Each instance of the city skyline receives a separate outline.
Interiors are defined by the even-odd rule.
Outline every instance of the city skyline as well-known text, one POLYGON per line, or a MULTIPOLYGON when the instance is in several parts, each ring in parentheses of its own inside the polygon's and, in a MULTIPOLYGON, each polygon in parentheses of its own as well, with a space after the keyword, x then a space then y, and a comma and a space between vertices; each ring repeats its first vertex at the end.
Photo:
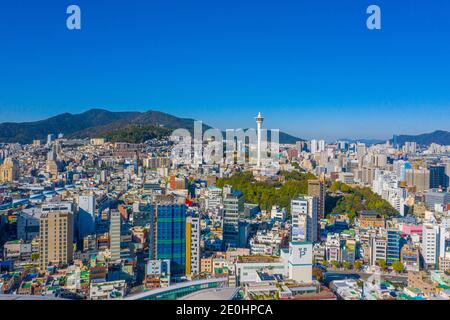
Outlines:
MULTIPOLYGON (((417 137, 423 135, 432 135, 441 132, 446 134, 450 134, 447 130, 437 129, 433 130, 430 132, 423 132, 417 131, 417 134, 403 133, 395 133, 390 136, 387 136, 383 138, 365 137, 340 136, 338 137, 326 137, 322 135, 317 136, 299 135, 292 134, 283 130, 283 128, 266 127, 265 129, 269 131, 274 130, 278 130, 292 139, 296 138, 300 140, 323 140, 329 143, 342 141, 357 142, 372 144, 379 144, 387 141, 391 141, 394 136, 406 136, 417 137)), ((161 113, 171 117, 175 117, 182 121, 185 120, 202 123, 208 126, 211 124, 199 119, 183 118, 173 114, 167 113, 163 111, 155 109, 142 111, 134 109, 128 110, 121 110, 113 111, 102 108, 93 108, 80 112, 73 113, 69 112, 60 113, 52 115, 47 118, 39 118, 34 120, 19 122, 12 122, 10 121, 0 122, 0 125, 20 124, 23 125, 34 124, 68 114, 75 116, 81 116, 87 113, 101 111, 110 112, 125 113, 127 112, 144 114, 149 112, 152 113, 161 113)), ((252 129, 256 128, 257 126, 252 125, 252 118, 244 120, 247 124, 240 128, 232 128, 231 126, 219 128, 211 127, 211 128, 220 130, 224 132, 227 130, 252 129)), ((71 134, 74 132, 65 132, 62 130, 53 132, 51 127, 48 131, 49 134, 71 134)), ((130 119, 130 124, 134 123, 130 119)), ((183 130, 183 127, 178 128, 183 130)))
POLYGON ((248 127, 255 112, 262 112, 267 118, 266 128, 278 128, 300 138, 310 139, 314 137, 329 140, 344 138, 365 139, 388 139, 394 134, 417 134, 449 129, 446 114, 450 106, 447 75, 450 68, 447 58, 450 52, 447 30, 450 24, 445 15, 449 4, 433 1, 426 4, 377 1, 382 11, 382 30, 370 31, 365 27, 367 2, 341 1, 319 1, 315 3, 287 0, 276 4, 272 1, 239 3, 235 1, 212 4, 202 0, 193 3, 153 1, 147 5, 134 0, 125 7, 115 4, 102 5, 98 2, 79 0, 83 21, 81 31, 68 31, 65 25, 67 3, 6 3, 0 14, 0 39, 6 45, 0 65, 0 112, 1 122, 35 121, 66 112, 77 114, 92 108, 103 108, 112 111, 136 111, 157 110, 181 117, 198 119, 216 128, 248 127))

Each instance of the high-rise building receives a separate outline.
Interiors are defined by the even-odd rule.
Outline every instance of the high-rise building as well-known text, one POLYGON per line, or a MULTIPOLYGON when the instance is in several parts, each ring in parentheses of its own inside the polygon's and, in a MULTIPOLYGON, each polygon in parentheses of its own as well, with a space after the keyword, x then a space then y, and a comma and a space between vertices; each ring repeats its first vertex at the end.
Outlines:
POLYGON ((358 160, 362 161, 367 152, 367 148, 365 144, 363 143, 358 143, 356 146, 356 152, 358 160))
POLYGON ((437 225, 429 223, 425 223, 423 226, 422 241, 422 255, 426 268, 436 268, 439 264, 439 257, 444 256, 445 250, 445 229, 437 225))
POLYGON ((417 143, 415 142, 405 142, 404 147, 403 145, 403 150, 404 152, 409 154, 414 153, 417 151, 417 143))
POLYGON ((239 241, 239 220, 241 215, 244 211, 244 197, 243 193, 230 187, 224 187, 223 203, 224 207, 223 216, 223 242, 225 247, 238 247, 239 241))
POLYGON ((430 186, 429 184, 430 189, 442 189, 446 190, 448 187, 447 177, 445 171, 445 166, 437 165, 439 166, 430 166, 429 168, 429 172, 430 186))
POLYGON ((400 182, 402 182, 406 181, 406 170, 411 169, 411 165, 408 161, 400 160, 395 160, 393 164, 393 170, 397 176, 400 182))
POLYGON ((95 196, 91 194, 92 195, 80 195, 78 200, 79 209, 84 211, 90 214, 90 215, 94 215, 95 213, 96 205, 96 201, 95 196))
POLYGON ((73 214, 68 212, 60 212, 51 211, 42 214, 40 218, 40 264, 42 271, 49 265, 66 264, 72 262, 74 250, 73 245, 73 228, 74 230, 73 214))
POLYGON ((116 210, 112 210, 110 214, 110 226, 109 230, 110 244, 110 255, 111 253, 110 262, 116 262, 121 259, 121 217, 120 212, 116 210))
POLYGON ((371 158, 372 165, 378 168, 382 168, 386 167, 387 163, 387 155, 385 154, 373 154, 371 158))
POLYGON ((200 273, 200 219, 197 217, 187 217, 186 222, 186 275, 194 275, 200 273))
POLYGON ((400 231, 398 230, 392 229, 388 229, 387 232, 387 239, 386 256, 386 260, 388 265, 392 265, 393 263, 398 262, 400 261, 401 245, 401 240, 400 231))
POLYGON ((291 201, 292 232, 291 233, 292 242, 302 242, 306 241, 311 242, 316 242, 318 239, 318 198, 310 196, 302 196, 292 200, 291 201))
POLYGON ((15 159, 11 158, 6 158, 3 164, 4 165, 0 165, 0 183, 11 182, 16 181, 19 179, 19 175, 20 175, 18 162, 15 159))
POLYGON ((326 150, 325 149, 326 144, 324 140, 316 140, 314 139, 310 141, 310 152, 313 154, 318 153, 326 150))
POLYGON ((393 147, 393 148, 398 149, 399 147, 398 139, 398 135, 393 135, 392 143, 393 147))
POLYGON ((428 169, 424 168, 420 169, 416 169, 412 168, 413 169, 407 169, 406 172, 406 179, 407 187, 409 188, 413 188, 418 192, 423 192, 429 189, 430 183, 430 173, 428 169))
POLYGON ((29 209, 24 209, 18 213, 17 218, 17 236, 18 240, 31 241, 39 235, 40 231, 40 224, 41 210, 38 208, 27 208, 29 209))
POLYGON ((326 144, 325 140, 319 140, 318 143, 318 151, 320 152, 325 151, 326 144))
POLYGON ((345 152, 348 151, 349 145, 348 141, 344 141, 340 140, 342 141, 338 141, 338 150, 343 151, 341 152, 345 152))
POLYGON ((47 139, 47 145, 50 145, 55 139, 55 135, 53 134, 48 134, 47 139))
POLYGON ((78 236, 80 240, 87 236, 95 233, 95 220, 96 200, 95 195, 80 195, 78 198, 78 236))
POLYGON ((171 264, 170 268, 173 276, 181 276, 185 274, 186 268, 186 205, 174 204, 157 204, 153 205, 153 213, 150 217, 150 260, 170 260, 171 264))
POLYGON ((308 196, 312 196, 317 197, 318 216, 318 220, 323 219, 325 216, 325 209, 326 189, 325 184, 322 180, 318 179, 319 180, 309 180, 308 183, 308 196))

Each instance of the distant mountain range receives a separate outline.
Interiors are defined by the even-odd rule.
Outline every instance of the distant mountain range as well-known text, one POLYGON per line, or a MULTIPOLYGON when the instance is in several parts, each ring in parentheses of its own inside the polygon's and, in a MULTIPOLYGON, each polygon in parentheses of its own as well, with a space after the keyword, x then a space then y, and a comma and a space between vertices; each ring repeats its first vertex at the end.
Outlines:
POLYGON ((417 135, 397 135, 397 143, 402 146, 406 142, 415 142, 419 145, 429 145, 433 143, 444 145, 450 145, 450 132, 441 130, 430 133, 423 134, 417 135))
MULTIPOLYGON (((56 134, 63 133, 65 137, 72 138, 87 138, 117 136, 121 136, 125 128, 127 136, 133 135, 133 130, 142 131, 142 128, 153 128, 160 127, 172 130, 180 128, 184 128, 193 133, 194 123, 195 120, 191 119, 179 118, 175 116, 158 111, 136 112, 112 112, 100 109, 92 109, 80 114, 75 114, 65 113, 43 120, 33 122, 15 123, 8 122, 0 124, 0 142, 7 143, 30 143, 36 139, 46 139, 47 135, 51 133, 56 134)), ((297 138, 283 132, 279 133, 280 143, 287 144, 294 143, 302 139, 297 138)), ((211 127, 203 123, 203 129, 205 130, 211 127)), ((161 129, 156 135, 161 134, 161 129)))
POLYGON ((367 145, 373 145, 385 143, 388 140, 376 139, 359 139, 345 138, 342 138, 337 140, 338 141, 346 141, 350 143, 363 143, 367 145))
MULTIPOLYGON (((397 135, 397 143, 401 146, 405 144, 405 142, 415 142, 419 145, 426 146, 434 143, 442 145, 450 145, 450 132, 441 130, 434 131, 436 132, 417 135, 397 135)), ((347 141, 351 143, 363 143, 367 145, 371 145, 382 144, 388 140, 392 143, 394 139, 388 139, 384 140, 380 139, 356 139, 347 138, 343 139, 339 139, 338 141, 342 140, 343 141, 347 141)))

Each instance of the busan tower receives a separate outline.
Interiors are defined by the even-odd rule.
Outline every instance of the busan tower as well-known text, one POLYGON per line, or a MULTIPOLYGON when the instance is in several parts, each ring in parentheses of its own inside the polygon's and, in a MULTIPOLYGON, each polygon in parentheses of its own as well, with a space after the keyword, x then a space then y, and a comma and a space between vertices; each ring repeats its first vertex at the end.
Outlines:
POLYGON ((264 120, 260 112, 256 118, 257 128, 257 168, 260 168, 261 166, 261 134, 262 124, 264 120))

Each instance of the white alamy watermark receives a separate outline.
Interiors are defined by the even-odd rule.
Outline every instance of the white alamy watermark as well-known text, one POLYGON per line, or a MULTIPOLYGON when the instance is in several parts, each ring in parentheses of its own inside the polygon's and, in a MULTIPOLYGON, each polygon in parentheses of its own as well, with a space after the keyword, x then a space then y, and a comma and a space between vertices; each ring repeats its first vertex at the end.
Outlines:
POLYGON ((237 164, 241 165, 246 164, 255 165, 255 167, 260 167, 268 165, 273 166, 278 166, 278 158, 280 153, 279 130, 277 129, 266 130, 261 128, 262 118, 259 114, 258 129, 228 129, 224 132, 218 129, 210 128, 203 132, 204 129, 202 121, 194 121, 194 135, 192 136, 190 131, 186 129, 177 129, 172 132, 171 139, 175 144, 172 150, 171 157, 174 164, 179 165, 188 165, 237 164))
POLYGON ((67 8, 66 13, 69 15, 66 20, 66 25, 69 30, 81 30, 81 10, 79 6, 77 5, 71 5, 67 8))
POLYGON ((368 29, 371 30, 381 30, 381 8, 377 5, 370 5, 367 9, 366 13, 370 15, 367 20, 366 24, 368 29))
MULTIPOLYGON (((72 4, 67 7, 66 14, 70 15, 66 18, 66 27, 70 30, 81 30, 81 11, 80 6, 72 4)), ((367 7, 366 14, 371 15, 367 18, 366 25, 369 30, 381 30, 381 9, 379 5, 372 4, 367 7)))

